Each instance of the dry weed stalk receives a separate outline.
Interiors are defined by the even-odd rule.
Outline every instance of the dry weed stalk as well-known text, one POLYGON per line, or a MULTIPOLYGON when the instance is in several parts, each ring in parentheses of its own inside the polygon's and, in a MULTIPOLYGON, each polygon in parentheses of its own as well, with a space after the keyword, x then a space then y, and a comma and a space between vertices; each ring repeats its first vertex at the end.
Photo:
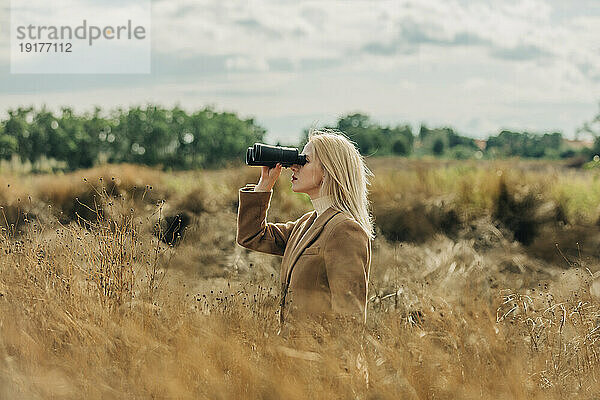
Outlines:
MULTIPOLYGON (((140 235, 140 229, 143 225, 143 219, 136 214, 134 193, 130 198, 120 193, 115 203, 112 193, 108 193, 104 185, 99 189, 89 185, 96 194, 93 205, 84 204, 77 199, 78 203, 89 210, 96 217, 93 221, 78 215, 77 226, 64 227, 81 243, 79 250, 82 255, 83 263, 80 268, 87 273, 89 281, 96 286, 101 304, 108 306, 119 306, 132 301, 137 297, 146 302, 152 303, 166 275, 169 247, 161 244, 160 230, 157 238, 140 235), (152 243, 143 243, 148 240, 152 243)), ((164 201, 159 201, 152 215, 159 214, 159 227, 164 201)), ((140 200, 153 188, 147 185, 140 200)), ((99 178, 100 183, 103 184, 103 178, 99 178)), ((147 216, 146 221, 151 219, 147 216)))
POLYGON ((598 342, 600 331, 600 304, 589 294, 589 285, 585 281, 580 287, 573 291, 565 298, 556 299, 546 286, 540 285, 538 290, 532 289, 525 293, 521 293, 509 290, 503 294, 503 301, 498 308, 496 314, 498 322, 510 326, 506 328, 529 345, 529 356, 531 360, 531 376, 537 380, 541 388, 550 389, 563 395, 581 391, 586 392, 592 387, 598 384, 598 369, 600 365, 600 349, 598 342))
MULTIPOLYGON (((314 325, 311 333, 293 343, 277 335, 277 286, 273 268, 279 260, 235 250, 237 271, 226 272, 228 259, 234 252, 236 189, 257 176, 235 170, 173 175, 170 204, 185 204, 216 231, 194 230, 177 249, 164 244, 159 230, 153 237, 153 226, 165 217, 165 203, 156 203, 149 186, 135 186, 135 168, 128 169, 133 194, 94 181, 95 196, 80 197, 77 210, 87 210, 76 223, 43 222, 31 219, 20 234, 9 212, 0 236, 0 398, 156 398, 211 399, 270 398, 303 399, 308 393, 316 399, 345 398, 395 399, 400 398, 506 398, 525 399, 594 397, 599 387, 598 380, 600 307, 586 289, 560 292, 553 284, 563 271, 527 256, 525 249, 502 238, 477 248, 472 239, 452 240, 439 235, 424 244, 390 244, 379 238, 374 247, 368 323, 362 327, 345 320, 314 325), (198 196, 210 193, 206 199, 177 199, 182 193, 198 196), (525 290, 542 277, 552 284, 525 290), (178 267, 164 272, 175 252, 178 267), (207 185, 211 190, 192 190, 198 185, 207 185), (499 286, 513 288, 498 295, 499 286)), ((419 181, 417 171, 380 173, 374 198, 382 203, 408 192, 428 197, 457 193, 461 215, 478 215, 490 205, 499 166, 493 165, 487 170, 430 167, 419 181)), ((306 204, 282 189, 278 195, 284 200, 276 216, 286 220, 306 204)), ((56 198, 72 205, 72 193, 88 193, 80 188, 69 192, 76 178, 65 177, 56 198)), ((551 179, 533 171, 522 180, 551 179)), ((481 220, 485 232, 498 231, 488 220, 481 220)))

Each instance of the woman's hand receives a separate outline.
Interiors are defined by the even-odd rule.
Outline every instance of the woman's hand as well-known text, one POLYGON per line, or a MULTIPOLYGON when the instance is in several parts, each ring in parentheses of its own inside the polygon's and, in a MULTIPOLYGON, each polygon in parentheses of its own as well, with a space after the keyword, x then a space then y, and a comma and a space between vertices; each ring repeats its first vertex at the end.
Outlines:
POLYGON ((261 175, 260 179, 258 183, 255 187, 255 191, 269 191, 272 189, 280 175, 282 168, 282 166, 279 162, 275 167, 271 168, 264 166, 261 167, 261 175))

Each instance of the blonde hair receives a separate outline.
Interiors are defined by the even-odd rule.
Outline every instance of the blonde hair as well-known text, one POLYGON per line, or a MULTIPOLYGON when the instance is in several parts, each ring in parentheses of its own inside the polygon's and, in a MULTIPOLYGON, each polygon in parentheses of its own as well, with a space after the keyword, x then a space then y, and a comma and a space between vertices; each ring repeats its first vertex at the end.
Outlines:
POLYGON ((320 196, 331 195, 334 208, 351 215, 362 228, 370 239, 374 239, 373 219, 369 209, 368 191, 369 179, 373 174, 368 168, 362 156, 354 145, 342 132, 330 130, 317 130, 311 129, 308 136, 309 143, 312 143, 315 157, 320 163, 324 171, 323 183, 320 189, 320 196))

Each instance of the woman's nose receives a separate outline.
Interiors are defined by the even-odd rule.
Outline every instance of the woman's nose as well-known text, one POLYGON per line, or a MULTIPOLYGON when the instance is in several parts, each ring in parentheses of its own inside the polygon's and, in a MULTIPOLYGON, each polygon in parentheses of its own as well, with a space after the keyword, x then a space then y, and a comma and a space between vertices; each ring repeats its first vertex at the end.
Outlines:
POLYGON ((290 168, 293 172, 297 172, 299 169, 299 165, 295 164, 293 164, 290 168))

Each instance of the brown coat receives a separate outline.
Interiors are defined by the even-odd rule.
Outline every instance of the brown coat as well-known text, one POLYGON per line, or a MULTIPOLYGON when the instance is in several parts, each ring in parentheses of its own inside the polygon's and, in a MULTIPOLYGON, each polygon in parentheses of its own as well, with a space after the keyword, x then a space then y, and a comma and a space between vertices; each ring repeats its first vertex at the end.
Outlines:
POLYGON ((367 235, 352 217, 330 207, 317 218, 315 210, 305 214, 295 221, 284 223, 268 223, 266 220, 272 192, 254 192, 254 184, 249 184, 239 190, 239 199, 237 241, 240 245, 249 249, 276 255, 283 256, 280 275, 282 286, 282 297, 280 318, 282 322, 290 317, 305 316, 313 316, 319 314, 339 314, 355 316, 364 323, 366 316, 367 291, 371 258, 371 244, 367 235))

